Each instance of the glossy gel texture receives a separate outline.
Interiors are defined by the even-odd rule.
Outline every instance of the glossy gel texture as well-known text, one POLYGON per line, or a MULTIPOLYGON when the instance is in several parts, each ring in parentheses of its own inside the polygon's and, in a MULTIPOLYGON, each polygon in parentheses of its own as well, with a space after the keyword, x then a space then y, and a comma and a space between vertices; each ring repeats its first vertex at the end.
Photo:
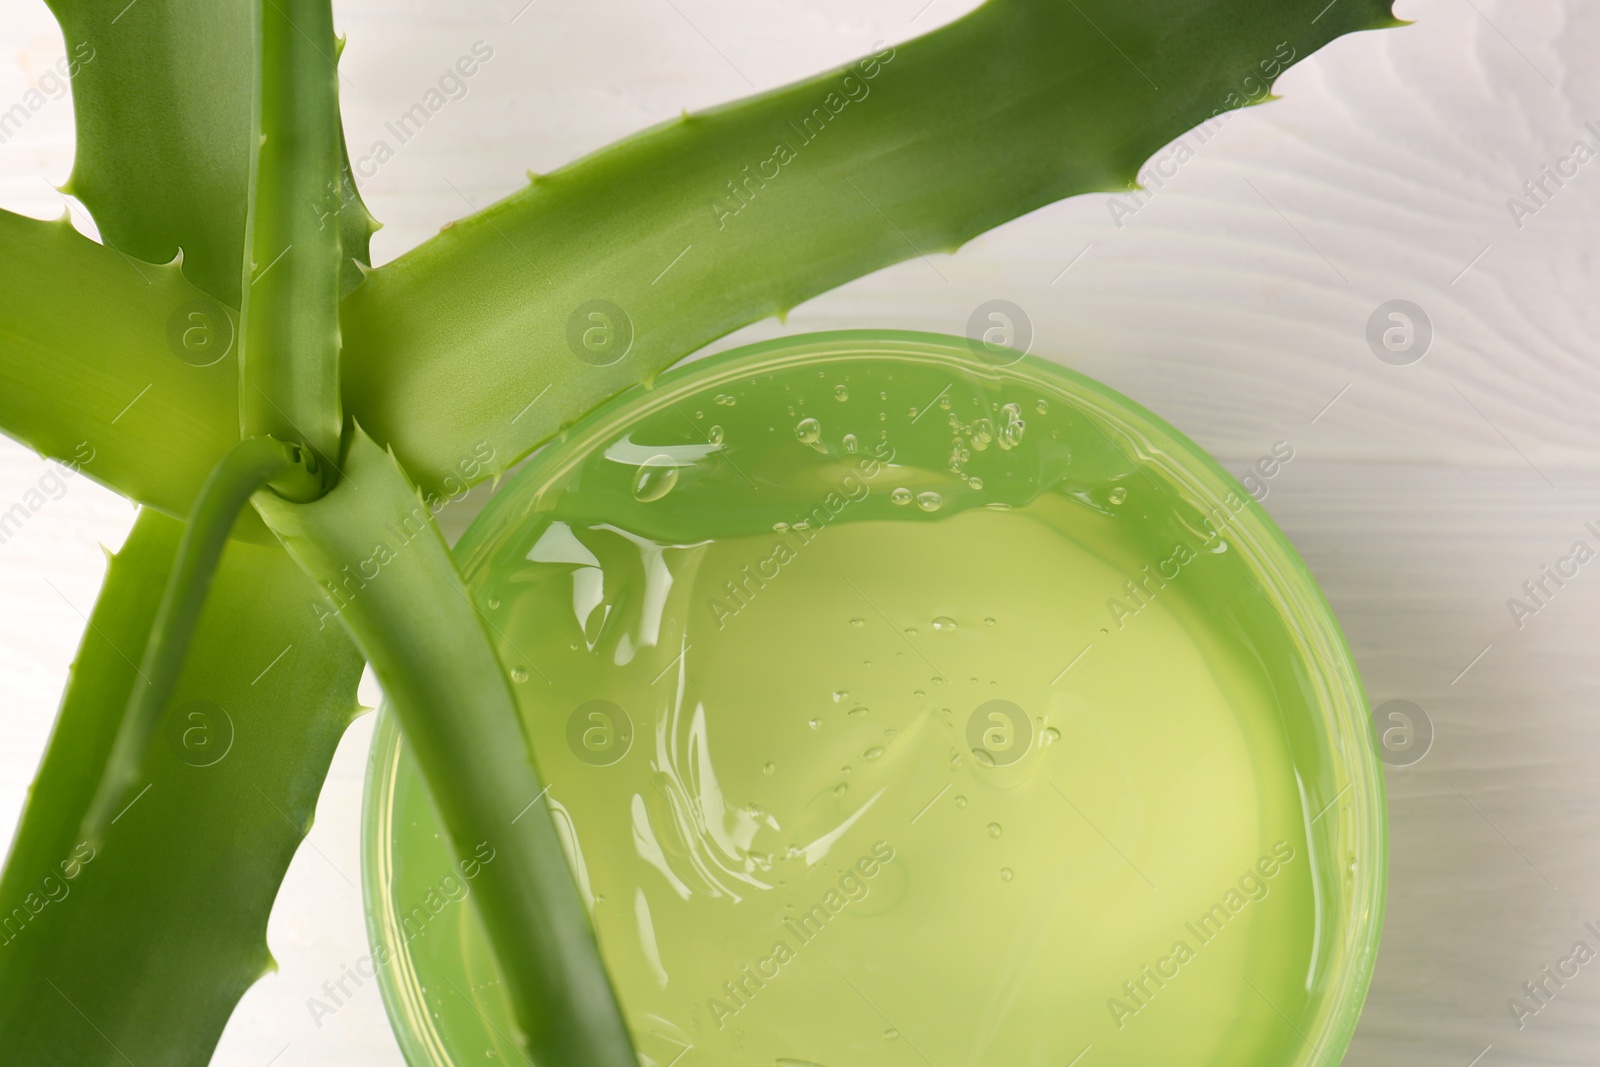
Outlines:
MULTIPOLYGON (((1313 582, 1259 506, 1185 438, 1114 393, 1033 359, 1002 367, 958 340, 901 334, 792 338, 691 367, 592 416, 509 481, 457 551, 515 688, 548 791, 524 816, 556 819, 644 1062, 659 1065, 1065 1065, 1282 1065, 1338 1062, 1366 989, 1382 906, 1382 799, 1353 665, 1313 582)), ((379 738, 370 843, 375 936, 396 958, 380 972, 413 1063, 515 1062, 507 1005, 470 904, 472 868, 452 865, 417 775, 388 725, 379 738)))

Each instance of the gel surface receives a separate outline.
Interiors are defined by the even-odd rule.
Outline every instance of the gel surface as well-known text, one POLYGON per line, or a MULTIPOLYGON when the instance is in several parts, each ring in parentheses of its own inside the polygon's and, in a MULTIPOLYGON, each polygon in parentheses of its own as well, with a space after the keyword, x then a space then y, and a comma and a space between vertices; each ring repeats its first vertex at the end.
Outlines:
MULTIPOLYGON (((1302 1062, 1319 983, 1318 941, 1339 916, 1316 898, 1317 857, 1301 783, 1327 771, 1297 767, 1294 746, 1314 733, 1313 693, 1291 633, 1231 527, 1247 498, 1202 500, 1170 478, 1171 457, 1028 363, 1014 367, 861 356, 794 362, 648 394, 583 425, 510 481, 463 543, 464 569, 508 669, 548 791, 523 816, 556 819, 645 1064, 859 1067, 1065 1067, 1069 1064, 1274 1065, 1302 1062)), ((472 867, 452 863, 423 787, 403 752, 395 761, 387 906, 401 974, 390 991, 422 1029, 410 1052, 433 1063, 522 1062, 486 941, 469 905, 472 867)))

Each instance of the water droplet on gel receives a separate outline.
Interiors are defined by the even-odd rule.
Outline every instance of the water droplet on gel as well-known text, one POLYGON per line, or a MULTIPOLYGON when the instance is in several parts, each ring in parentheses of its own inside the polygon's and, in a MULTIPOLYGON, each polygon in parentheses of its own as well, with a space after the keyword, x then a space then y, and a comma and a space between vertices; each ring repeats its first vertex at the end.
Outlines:
POLYGON ((1013 871, 1009 868, 1002 868, 1000 873, 1001 881, 1010 882, 1014 876, 1013 871))
POLYGON ((834 788, 833 792, 836 797, 843 797, 848 791, 848 783, 840 783, 834 788))
POLYGON ((918 699, 922 699, 926 697, 925 691, 919 689, 913 691, 913 696, 918 699))
POLYGON ((834 395, 836 399, 842 402, 848 400, 849 394, 848 387, 843 384, 838 384, 834 390, 834 395))
POLYGON ((813 730, 819 729, 821 724, 821 720, 817 718, 813 718, 808 721, 809 727, 813 730))
POLYGON ((992 822, 987 825, 988 835, 994 838, 1002 837, 1003 829, 999 823, 992 822))
POLYGON ((1108 497, 1109 501, 1112 505, 1121 505, 1127 498, 1127 489, 1122 486, 1118 486, 1112 489, 1108 497))
POLYGON ((966 480, 969 487, 976 490, 981 490, 984 485, 983 480, 979 477, 975 476, 971 476, 966 480))
POLYGON ((905 630, 906 635, 912 637, 917 636, 919 632, 917 628, 911 627, 905 630))
POLYGON ((737 402, 734 396, 718 393, 714 398, 716 403, 726 406, 735 406, 737 402))
POLYGON ((987 617, 983 620, 986 626, 993 626, 996 624, 996 620, 992 617, 987 617))
POLYGON ((634 475, 632 488, 634 499, 646 503, 661 499, 671 492, 678 480, 678 469, 671 457, 662 454, 651 457, 638 467, 634 475))
POLYGON ((849 716, 858 718, 867 714, 869 709, 863 705, 857 705, 848 712, 849 716))
POLYGON ((890 497, 891 501, 897 505, 906 505, 910 503, 913 498, 909 489, 902 487, 897 487, 891 492, 890 497))
POLYGON ((957 808, 965 808, 968 802, 966 797, 963 795, 958 795, 953 798, 953 802, 957 808))
POLYGON ((880 746, 874 746, 864 751, 863 758, 869 761, 873 761, 883 756, 885 749, 880 746))
POLYGON ((763 773, 767 776, 772 776, 776 770, 776 765, 772 762, 767 762, 763 768, 763 773))
POLYGON ((775 522, 772 527, 775 532, 783 532, 789 530, 789 524, 781 521, 779 522, 775 522))
POLYGON ((808 417, 800 421, 795 428, 795 433, 798 440, 809 445, 817 443, 820 438, 821 432, 820 424, 817 419, 808 417))
POLYGON ((1025 430, 1025 423, 1021 416, 1021 407, 1013 402, 1003 406, 1001 410, 1004 419, 997 435, 998 443, 1004 451, 1019 445, 1025 430))
POLYGON ((499 608, 502 602, 496 597, 490 597, 487 601, 487 606, 491 611, 499 608))
POLYGON ((1045 399, 1041 398, 1037 400, 1035 407, 1036 411, 1040 414, 1044 414, 1048 412, 1048 403, 1045 399))
POLYGON ((970 428, 970 434, 973 448, 979 451, 985 450, 993 440, 994 430, 992 421, 986 417, 975 420, 970 428))
POLYGON ((845 434, 842 440, 842 444, 845 451, 849 453, 854 453, 858 451, 858 442, 855 434, 845 434))
POLYGON ((848 698, 849 694, 848 691, 842 690, 838 690, 833 692, 832 696, 835 703, 839 703, 848 698))
POLYGON ((524 668, 519 666, 512 669, 510 675, 513 681, 518 683, 522 683, 527 681, 529 677, 528 671, 524 668))
POLYGON ((884 1031, 884 1038, 887 1040, 893 1040, 899 1037, 899 1032, 895 1029, 891 1028, 884 1031))
POLYGON ((719 425, 713 425, 708 430, 707 435, 709 443, 716 445, 722 444, 724 439, 724 429, 719 425))
POLYGON ((947 616, 941 616, 935 618, 932 623, 933 627, 936 631, 952 631, 957 628, 957 624, 955 620, 947 616))
POLYGON ((853 618, 849 620, 849 624, 853 627, 858 627, 856 628, 864 627, 866 621, 862 618, 853 618))
POLYGON ((926 491, 917 495, 916 501, 919 507, 926 512, 935 512, 942 506, 943 500, 939 493, 931 491, 926 491))
POLYGON ((1045 744, 1053 744, 1060 740, 1060 731, 1053 727, 1049 727, 1043 733, 1043 740, 1045 744))

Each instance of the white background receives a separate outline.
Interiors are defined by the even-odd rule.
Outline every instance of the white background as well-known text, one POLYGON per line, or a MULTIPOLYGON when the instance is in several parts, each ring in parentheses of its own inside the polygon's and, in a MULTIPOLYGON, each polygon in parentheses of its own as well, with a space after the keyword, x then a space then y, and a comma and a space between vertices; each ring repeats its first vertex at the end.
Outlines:
MULTIPOLYGON (((1392 834, 1388 920, 1373 989, 1347 1064, 1589 1064, 1600 1058, 1600 962, 1589 965, 1519 1032, 1505 1001, 1568 951, 1600 909, 1600 561, 1588 565, 1519 629, 1505 602, 1571 546, 1600 515, 1595 237, 1600 230, 1600 161, 1589 164, 1519 228, 1505 201, 1567 151, 1600 111, 1600 10, 1575 0, 1402 0, 1413 28, 1347 37, 1292 69, 1277 85, 1283 100, 1239 114, 1119 227, 1106 196, 1085 196, 1038 211, 933 262, 912 259, 718 344, 828 327, 904 327, 960 333, 976 304, 1000 296, 1025 307, 1036 329, 1035 350, 1109 383, 1172 421, 1239 474, 1281 440, 1295 449, 1265 501, 1320 579, 1354 648, 1372 700, 1412 699, 1430 714, 1438 736, 1420 764, 1388 772, 1392 834), (1422 305, 1437 334, 1423 361, 1399 368, 1376 360, 1363 338, 1368 315, 1393 297, 1422 305)), ((958 17, 968 1, 815 0, 454 0, 351 0, 335 6, 348 39, 343 94, 349 142, 356 157, 479 39, 495 50, 465 99, 453 102, 362 187, 369 207, 387 224, 373 246, 380 263, 543 171, 649 123, 802 76, 958 17)), ((237 1067, 400 1062, 374 987, 316 1027, 305 1001, 366 951, 356 879, 360 784, 371 717, 350 730, 327 783, 313 832, 291 867, 268 933, 281 970, 249 990, 227 1029, 215 1062, 237 1067)), ((79 478, 0 551, 0 826, 12 825, 45 741, 79 632, 105 571, 100 545, 118 546, 134 516, 128 503, 79 478)), ((0 151, 0 206, 39 217, 59 216, 73 148, 70 99, 45 105, 0 151)), ((0 7, 0 111, 21 97, 65 51, 42 2, 5 0, 0 7)), ((47 468, 24 448, 0 439, 0 511, 20 499, 47 468)))

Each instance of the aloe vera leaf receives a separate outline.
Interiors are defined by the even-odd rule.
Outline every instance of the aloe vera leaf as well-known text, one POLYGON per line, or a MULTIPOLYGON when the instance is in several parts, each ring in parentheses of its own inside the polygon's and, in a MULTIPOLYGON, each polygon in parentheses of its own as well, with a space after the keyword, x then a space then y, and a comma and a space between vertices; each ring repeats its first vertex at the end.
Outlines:
MULTIPOLYGON (((166 0, 129 4, 124 0, 48 0, 64 34, 71 71, 77 135, 76 163, 64 190, 77 196, 92 214, 106 243, 145 263, 169 263, 182 249, 184 274, 200 289, 232 308, 239 305, 249 174, 254 57, 253 0, 166 0)), ((368 240, 375 226, 359 199, 346 167, 339 191, 351 209, 340 216, 346 256, 368 263, 368 240)), ((360 278, 353 264, 346 266, 346 285, 360 278)))
POLYGON ((113 741, 183 526, 147 508, 112 564, 78 653, 53 733, 0 884, 0 1059, 33 1067, 117 1067, 206 1062, 239 996, 273 965, 264 934, 274 895, 306 829, 337 740, 356 712, 354 693, 363 661, 337 626, 318 627, 315 590, 280 548, 229 541, 168 716, 146 763, 148 786, 119 812, 92 858, 82 848, 78 830, 113 741))
POLYGON ((143 781, 150 745, 170 704, 231 529, 253 492, 286 473, 297 479, 309 498, 320 489, 320 480, 310 468, 309 455, 300 445, 289 445, 269 437, 249 437, 225 455, 208 478, 183 533, 169 577, 154 616, 144 654, 98 788, 84 821, 83 839, 98 850, 110 820, 143 781))
POLYGON ((460 463, 486 442, 501 466, 511 463, 579 414, 737 327, 784 311, 821 292, 894 262, 953 250, 975 235, 1050 202, 1080 193, 1130 187, 1139 165, 1164 143, 1221 111, 1263 98, 1280 69, 1349 31, 1397 24, 1385 0, 992 0, 964 18, 896 49, 776 91, 680 118, 613 145, 544 177, 372 273, 345 306, 345 404, 376 440, 389 444, 418 483, 433 488, 462 475, 460 463), (632 336, 625 357, 599 369, 577 357, 568 337, 590 327, 600 358, 621 355, 623 332, 632 336))
POLYGON ((330 479, 339 452, 342 417, 339 390, 339 169, 340 135, 332 12, 328 0, 260 0, 255 129, 248 224, 249 255, 244 272, 240 392, 241 430, 245 436, 266 435, 312 448, 330 479))
POLYGON ((0 290, 7 294, 0 304, 0 423, 6 434, 133 499, 154 505, 173 515, 186 515, 210 468, 238 441, 236 327, 231 313, 190 284, 175 266, 143 263, 79 235, 65 219, 45 223, 0 211, 0 290))
POLYGON ((289 553, 328 595, 328 620, 340 620, 367 657, 414 751, 456 852, 463 862, 483 861, 473 892, 510 991, 530 1062, 591 1067, 635 1067, 637 1061, 549 811, 507 677, 490 640, 486 621, 470 599, 430 510, 396 461, 356 427, 344 458, 344 476, 327 495, 312 503, 294 504, 265 492, 252 500, 289 553))

